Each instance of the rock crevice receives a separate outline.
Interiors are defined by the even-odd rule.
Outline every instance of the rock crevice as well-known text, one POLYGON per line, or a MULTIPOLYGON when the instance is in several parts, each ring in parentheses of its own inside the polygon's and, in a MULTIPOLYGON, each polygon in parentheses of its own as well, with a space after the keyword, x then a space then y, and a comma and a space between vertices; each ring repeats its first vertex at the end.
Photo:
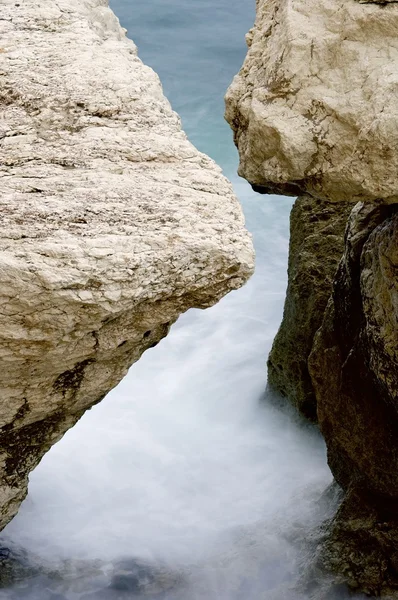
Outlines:
POLYGON ((180 120, 165 98, 157 75, 140 61, 134 43, 128 39, 106 0, 24 0, 20 3, 2 0, 0 24, 0 179, 1 183, 0 296, 0 529, 13 517, 26 493, 28 472, 36 466, 45 452, 92 406, 120 381, 132 363, 168 333, 170 325, 189 307, 208 308, 229 291, 240 287, 253 272, 253 250, 240 207, 230 184, 212 160, 195 149, 181 129, 180 120))
POLYGON ((338 204, 321 201, 308 196, 297 198, 292 210, 290 220, 290 242, 288 276, 288 286, 282 324, 274 341, 268 361, 268 381, 270 385, 294 404, 301 413, 311 420, 317 421, 317 403, 308 367, 308 360, 313 344, 314 336, 321 325, 328 300, 332 290, 333 281, 344 247, 344 233, 348 216, 352 207, 351 203, 338 204))

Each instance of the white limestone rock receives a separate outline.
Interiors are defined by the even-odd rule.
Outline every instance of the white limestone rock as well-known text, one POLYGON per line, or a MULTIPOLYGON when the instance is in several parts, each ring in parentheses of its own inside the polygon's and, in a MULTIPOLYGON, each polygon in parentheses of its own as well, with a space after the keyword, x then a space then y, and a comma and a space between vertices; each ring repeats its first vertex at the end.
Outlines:
POLYGON ((158 76, 138 59, 135 45, 128 39, 105 0, 2 0, 0 24, 0 178, 1 184, 0 305, 0 529, 13 517, 26 493, 28 473, 48 450, 81 415, 117 384, 143 352, 167 334, 170 324, 189 307, 206 308, 245 282, 253 271, 253 247, 232 187, 212 160, 195 149, 181 130, 180 121, 164 97, 158 76))
POLYGON ((328 201, 373 201, 381 198, 388 203, 398 203, 398 104, 397 97, 398 75, 398 3, 361 3, 356 0, 257 0, 257 14, 255 26, 247 36, 249 48, 243 67, 232 83, 226 98, 226 117, 234 131, 240 157, 240 174, 261 191, 297 195, 304 192, 328 201))
MULTIPOLYGON (((327 446, 328 463, 336 480, 344 491, 344 500, 318 548, 319 555, 313 566, 328 571, 332 581, 348 584, 355 592, 374 597, 398 598, 398 344, 398 4, 393 2, 361 2, 357 0, 257 0, 257 21, 247 37, 249 48, 245 63, 229 89, 226 100, 226 116, 233 129, 240 156, 240 173, 261 193, 308 194, 296 206, 291 244, 289 282, 284 321, 270 357, 270 381, 310 417, 316 415, 327 446), (343 242, 342 233, 349 203, 356 203, 348 219, 343 242), (331 228, 323 227, 325 216, 331 228), (300 216, 300 204, 305 210, 300 216)), ((312 582, 312 594, 321 597, 312 582)))

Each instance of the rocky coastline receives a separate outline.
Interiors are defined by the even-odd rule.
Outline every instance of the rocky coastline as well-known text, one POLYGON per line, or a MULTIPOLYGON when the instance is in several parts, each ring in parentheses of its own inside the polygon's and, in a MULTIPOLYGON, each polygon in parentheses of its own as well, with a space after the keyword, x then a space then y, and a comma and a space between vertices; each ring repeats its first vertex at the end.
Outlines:
POLYGON ((7 0, 1 3, 0 36, 0 141, 1 151, 0 328, 0 530, 13 518, 27 493, 28 475, 50 448, 89 409, 117 385, 140 355, 167 335, 171 324, 189 307, 206 308, 245 283, 253 271, 253 248, 238 201, 219 167, 187 140, 179 119, 164 96, 157 75, 138 58, 136 49, 105 0, 25 0, 19 3, 7 0))
POLYGON ((353 589, 373 596, 398 597, 398 571, 396 557, 398 549, 398 159, 396 139, 398 131, 398 107, 395 90, 398 61, 398 7, 396 3, 324 0, 312 5, 306 0, 257 0, 256 24, 247 36, 248 52, 243 66, 226 95, 226 117, 232 127, 240 158, 239 172, 258 192, 300 195, 292 212, 288 286, 284 318, 269 359, 269 383, 292 402, 305 416, 317 421, 327 444, 329 466, 345 495, 319 556, 320 564, 353 589))

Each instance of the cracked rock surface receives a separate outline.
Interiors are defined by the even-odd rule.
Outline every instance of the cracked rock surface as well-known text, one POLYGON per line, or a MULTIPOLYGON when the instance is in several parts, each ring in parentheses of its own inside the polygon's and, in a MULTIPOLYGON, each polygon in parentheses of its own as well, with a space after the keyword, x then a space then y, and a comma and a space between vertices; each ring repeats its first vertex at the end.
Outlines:
POLYGON ((20 2, 1 0, 0 23, 0 361, 0 529, 15 515, 26 493, 28 475, 48 449, 92 406, 117 384, 143 352, 167 334, 170 324, 189 307, 209 307, 231 290, 239 288, 253 272, 253 246, 231 186, 211 159, 195 150, 181 129, 180 121, 164 97, 157 75, 139 60, 134 43, 128 39, 105 0, 24 0, 20 2))
POLYGON ((330 538, 323 553, 323 560, 327 567, 340 573, 353 588, 358 588, 371 595, 398 597, 398 358, 398 206, 359 203, 350 215, 346 237, 345 251, 335 278, 333 289, 322 325, 316 335, 309 361, 310 372, 318 403, 318 416, 321 429, 327 443, 329 464, 337 481, 346 490, 347 495, 332 525, 330 538))
POLYGON ((226 98, 226 117, 232 127, 240 156, 239 173, 256 188, 266 192, 299 195, 304 192, 328 201, 355 201, 383 199, 387 202, 398 203, 398 104, 396 100, 398 80, 398 4, 393 2, 375 3, 361 3, 356 0, 320 0, 314 3, 307 0, 257 0, 257 15, 254 27, 247 36, 249 48, 243 67, 232 83, 226 98))
POLYGON ((226 116, 232 127, 240 156, 240 172, 258 192, 300 195, 292 214, 288 289, 284 319, 270 356, 270 382, 310 418, 317 419, 327 445, 329 466, 345 495, 317 557, 317 565, 328 571, 334 581, 373 596, 398 599, 398 179, 398 106, 396 90, 398 79, 398 4, 394 2, 360 2, 356 0, 257 0, 257 21, 247 37, 249 49, 243 67, 231 85, 226 98, 226 116), (343 240, 343 224, 352 205, 343 240))

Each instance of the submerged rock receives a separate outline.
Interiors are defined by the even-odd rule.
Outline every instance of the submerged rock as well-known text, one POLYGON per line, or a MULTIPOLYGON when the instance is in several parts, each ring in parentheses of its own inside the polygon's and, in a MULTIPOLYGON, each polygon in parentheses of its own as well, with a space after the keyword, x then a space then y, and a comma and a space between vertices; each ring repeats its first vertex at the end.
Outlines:
POLYGON ((59 600, 72 597, 81 600, 114 600, 132 598, 160 599, 169 591, 178 592, 184 584, 187 574, 180 568, 172 567, 160 562, 131 557, 108 562, 101 560, 56 560, 51 562, 22 549, 11 546, 0 551, 0 600, 59 600))
POLYGON ((329 463, 337 480, 349 492, 333 523, 331 538, 325 554, 327 564, 345 575, 351 586, 375 595, 394 592, 398 596, 398 570, 394 560, 398 547, 398 329, 397 321, 398 295, 397 275, 398 271, 398 206, 358 205, 350 217, 345 253, 337 274, 333 292, 322 327, 317 334, 309 362, 312 379, 318 400, 318 415, 321 428, 327 442, 329 463))
POLYGON ((181 129, 180 121, 163 95, 158 76, 138 59, 135 47, 104 0, 25 0, 19 3, 7 0, 1 4, 0 85, 1 205, 0 280, 0 529, 13 517, 26 494, 28 475, 45 453, 89 408, 102 399, 121 379, 145 350, 156 345, 179 315, 190 307, 207 308, 229 291, 240 287, 253 271, 253 247, 239 205, 228 182, 213 161, 193 148, 181 129))
POLYGON ((9 540, 4 540, 5 544, 0 550, 0 600, 66 600, 67 596, 71 594, 75 597, 95 587, 104 586, 109 579, 107 572, 107 565, 101 560, 67 560, 55 559, 51 561, 15 545, 9 540))
POLYGON ((26 582, 26 581, 41 575, 43 571, 41 564, 37 561, 28 553, 22 549, 6 546, 0 546, 0 589, 5 588, 19 582, 26 582))
POLYGON ((110 576, 110 582, 106 587, 82 596, 81 600, 121 600, 130 598, 135 599, 149 599, 158 600, 165 598, 165 594, 170 591, 176 591, 182 584, 184 580, 182 573, 172 569, 166 565, 134 558, 127 558, 117 561, 113 564, 110 576))

